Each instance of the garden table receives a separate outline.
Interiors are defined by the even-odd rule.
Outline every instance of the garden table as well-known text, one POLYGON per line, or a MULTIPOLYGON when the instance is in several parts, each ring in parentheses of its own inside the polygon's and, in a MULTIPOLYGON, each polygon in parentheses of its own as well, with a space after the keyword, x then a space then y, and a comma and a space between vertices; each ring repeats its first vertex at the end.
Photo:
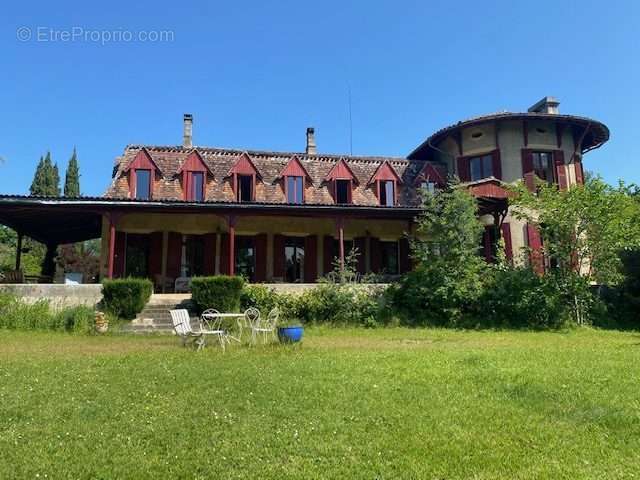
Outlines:
POLYGON ((245 313, 202 313, 202 319, 209 325, 216 320, 231 320, 235 319, 238 327, 238 335, 237 337, 230 335, 227 337, 239 343, 241 342, 242 333, 244 326, 241 320, 245 318, 245 313))

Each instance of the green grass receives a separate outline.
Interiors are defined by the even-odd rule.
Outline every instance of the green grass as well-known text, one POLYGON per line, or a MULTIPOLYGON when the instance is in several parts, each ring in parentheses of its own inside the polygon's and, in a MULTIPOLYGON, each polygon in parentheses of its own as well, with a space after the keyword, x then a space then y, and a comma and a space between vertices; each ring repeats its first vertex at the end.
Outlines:
POLYGON ((368 478, 578 479, 638 478, 640 474, 640 334, 583 330, 560 333, 496 332, 391 329, 369 330, 309 329, 301 347, 235 348, 224 354, 214 347, 199 353, 179 348, 175 337, 91 336, 0 331, 0 478, 303 478, 368 478))

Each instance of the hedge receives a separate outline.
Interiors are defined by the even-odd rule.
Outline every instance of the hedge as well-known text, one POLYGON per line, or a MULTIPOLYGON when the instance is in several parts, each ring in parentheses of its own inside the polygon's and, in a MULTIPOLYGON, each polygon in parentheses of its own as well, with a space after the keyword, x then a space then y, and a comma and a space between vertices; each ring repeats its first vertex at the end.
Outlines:
POLYGON ((105 310, 118 317, 124 319, 133 319, 138 313, 142 311, 151 296, 153 289, 153 285, 151 281, 147 279, 135 278, 124 278, 126 279, 103 280, 102 290, 103 298, 102 303, 105 310))
POLYGON ((225 276, 224 275, 211 277, 194 277, 191 282, 192 298, 200 312, 210 308, 214 308, 221 312, 238 312, 240 309, 240 300, 244 282, 243 278, 238 276, 225 276))

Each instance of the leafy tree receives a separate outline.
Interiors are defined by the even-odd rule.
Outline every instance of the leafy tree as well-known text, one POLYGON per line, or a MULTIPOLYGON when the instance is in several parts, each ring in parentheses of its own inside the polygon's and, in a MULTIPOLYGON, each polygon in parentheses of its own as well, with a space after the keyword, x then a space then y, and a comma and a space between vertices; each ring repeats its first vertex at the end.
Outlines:
POLYGON ((393 301, 405 321, 411 324, 425 324, 447 326, 461 326, 474 307, 482 292, 482 278, 487 266, 478 251, 483 228, 477 216, 477 204, 475 198, 463 187, 456 183, 451 183, 446 189, 432 193, 424 192, 422 203, 423 212, 418 219, 417 232, 419 237, 412 242, 413 255, 418 268, 404 276, 393 294, 393 301))
POLYGON ((80 186, 79 181, 80 177, 76 151, 75 146, 74 148, 73 153, 66 170, 64 192, 64 197, 76 197, 80 196, 80 186))
POLYGON ((583 323, 590 298, 588 288, 590 282, 612 285, 623 279, 620 256, 622 250, 640 245, 640 226, 637 220, 640 216, 640 205, 630 194, 629 189, 621 183, 616 187, 609 186, 600 177, 588 177, 584 185, 575 186, 567 190, 560 190, 554 185, 539 183, 535 192, 531 192, 522 185, 516 187, 516 196, 512 201, 512 211, 515 216, 535 226, 539 230, 542 240, 542 252, 554 267, 547 273, 556 276, 558 288, 566 294, 568 301, 573 302, 573 312, 576 322, 583 323))

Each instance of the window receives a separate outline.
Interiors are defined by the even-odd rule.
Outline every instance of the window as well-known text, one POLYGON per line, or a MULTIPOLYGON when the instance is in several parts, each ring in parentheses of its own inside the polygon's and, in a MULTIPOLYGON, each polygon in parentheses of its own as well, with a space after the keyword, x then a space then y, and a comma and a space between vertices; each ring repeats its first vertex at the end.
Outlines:
POLYGON ((192 201, 204 201, 204 173, 200 172, 190 172, 191 178, 190 190, 191 190, 189 199, 192 201))
POLYGON ((149 236, 144 234, 126 234, 125 267, 125 275, 127 276, 144 278, 148 276, 149 270, 149 261, 150 245, 149 236))
POLYGON ((237 180, 237 200, 240 202, 249 202, 253 200, 253 177, 250 175, 238 175, 237 180))
POLYGON ((182 275, 188 277, 199 276, 204 274, 204 239, 200 236, 188 235, 184 243, 184 253, 182 269, 182 275))
POLYGON ((299 283, 303 281, 304 275, 304 238, 296 237, 285 238, 285 280, 290 283, 299 283))
POLYGON ((135 169, 136 184, 135 199, 146 200, 150 199, 151 193, 151 170, 143 169, 135 169))
POLYGON ((350 203, 350 198, 351 180, 335 180, 336 198, 336 204, 346 204, 350 203))
POLYGON ((551 152, 532 152, 533 162, 533 166, 535 175, 542 180, 546 181, 549 183, 553 183, 554 179, 553 170, 554 169, 553 156, 551 152))
POLYGON ((379 183, 380 205, 387 206, 393 206, 395 203, 394 186, 394 182, 390 180, 380 181, 379 183))
POLYGON ((236 275, 242 276, 249 281, 255 281, 255 252, 254 237, 249 237, 237 236, 235 240, 235 247, 236 251, 235 258, 235 269, 236 275))
POLYGON ((493 175, 493 170, 492 166, 493 162, 493 158, 492 155, 483 155, 485 156, 474 157, 470 159, 470 163, 471 181, 481 180, 481 179, 489 177, 493 175))
POLYGON ((287 202, 294 204, 302 204, 303 202, 304 185, 303 181, 303 177, 299 176, 286 176, 287 188, 287 202))
POLYGON ((381 268, 383 272, 389 274, 394 275, 399 273, 398 262, 398 242, 380 241, 381 261, 381 268))
POLYGON ((434 182, 430 181, 422 181, 421 184, 421 188, 427 191, 428 193, 433 194, 435 193, 437 186, 438 185, 434 182))

